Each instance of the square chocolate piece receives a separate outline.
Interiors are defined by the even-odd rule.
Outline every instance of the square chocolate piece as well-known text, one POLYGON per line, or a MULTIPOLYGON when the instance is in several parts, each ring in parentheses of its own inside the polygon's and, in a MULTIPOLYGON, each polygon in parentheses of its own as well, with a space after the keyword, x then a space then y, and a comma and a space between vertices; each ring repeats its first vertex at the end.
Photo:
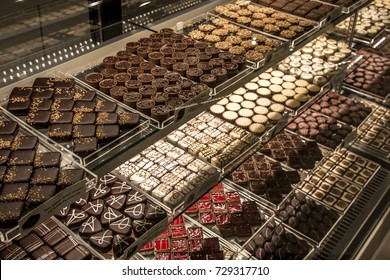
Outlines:
POLYGON ((57 258, 57 254, 47 245, 44 245, 33 252, 32 255, 33 259, 38 260, 53 260, 57 258))
POLYGON ((54 92, 53 99, 63 99, 68 100, 73 99, 74 91, 71 89, 64 89, 57 88, 54 92))
POLYGON ((57 186, 66 186, 64 187, 70 186, 80 181, 84 178, 85 174, 85 171, 82 169, 61 169, 59 173, 59 177, 57 182, 57 186))
POLYGON ((71 122, 75 125, 86 125, 95 124, 96 116, 96 114, 94 113, 75 113, 73 116, 73 122, 71 122))
POLYGON ((0 135, 0 149, 10 149, 11 147, 11 145, 14 139, 14 136, 12 135, 0 135))
POLYGON ((53 124, 59 124, 72 123, 73 117, 73 112, 69 111, 70 112, 66 112, 54 111, 55 112, 51 112, 50 119, 50 123, 53 124))
POLYGON ((51 99, 33 99, 29 106, 29 108, 30 112, 35 111, 41 110, 42 111, 47 111, 51 109, 51 104, 52 106, 53 100, 51 99))
POLYGON ((140 115, 137 113, 125 112, 123 112, 119 114, 119 126, 122 128, 132 128, 138 125, 140 120, 140 115))
POLYGON ((34 127, 40 128, 44 128, 48 126, 49 125, 50 113, 51 115, 50 111, 33 111, 35 112, 30 112, 27 116, 26 123, 34 127))
POLYGON ((39 77, 41 78, 36 78, 33 84, 33 87, 36 88, 48 88, 53 87, 53 83, 49 77, 39 77))
POLYGON ((26 204, 30 206, 35 207, 45 202, 51 198, 56 194, 57 189, 56 185, 36 185, 31 187, 28 193, 26 200, 26 204))
POLYGON ((52 98, 54 91, 54 89, 50 88, 35 88, 33 91, 32 96, 30 96, 34 99, 38 98, 41 99, 48 99, 52 98))
POLYGON ((10 167, 7 169, 5 174, 3 180, 6 183, 12 183, 29 182, 30 179, 32 174, 33 170, 32 166, 14 166, 10 167))
POLYGON ((40 152, 35 155, 34 164, 35 169, 36 168, 49 167, 59 167, 61 158, 61 154, 58 152, 40 152))
POLYGON ((72 134, 72 124, 51 124, 49 129, 48 136, 51 138, 59 140, 67 140, 71 138, 72 134))
POLYGON ((31 183, 35 185, 48 184, 55 184, 57 180, 58 176, 59 169, 56 167, 51 167, 47 168, 41 168, 35 169, 31 179, 31 183))
POLYGON ((31 95, 33 90, 32 87, 15 87, 11 92, 9 98, 9 99, 20 98, 30 98, 31 95))
POLYGON ((110 125, 117 124, 118 120, 118 114, 116 113, 100 112, 102 113, 98 113, 96 119, 96 124, 99 125, 110 125))
POLYGON ((54 78, 50 78, 50 80, 55 88, 63 88, 70 89, 74 87, 75 82, 73 78, 63 77, 52 77, 54 78))
POLYGON ((28 110, 31 102, 29 98, 14 98, 9 100, 7 106, 7 110, 14 114, 15 115, 19 116, 23 116, 28 114, 28 110))
POLYGON ((73 98, 76 101, 92 101, 94 100, 96 96, 96 92, 92 90, 76 89, 74 93, 73 98))
POLYGON ((2 260, 20 260, 24 259, 27 255, 27 252, 25 251, 19 246, 15 244, 11 244, 11 245, 3 250, 0 255, 2 260))
POLYGON ((73 138, 78 138, 91 137, 95 137, 96 126, 94 125, 77 125, 73 126, 73 138))
POLYGON ((85 138, 80 138, 74 139, 73 144, 74 142, 73 151, 78 154, 83 154, 93 152, 97 150, 98 146, 96 137, 87 137, 85 138))
POLYGON ((29 188, 29 183, 17 183, 13 184, 4 184, 1 189, 0 192, 0 200, 1 202, 22 201, 26 198, 29 188))
POLYGON ((11 155, 10 155, 8 164, 11 165, 32 165, 35 155, 35 150, 18 150, 16 151, 12 151, 11 155))
POLYGON ((66 260, 87 260, 91 259, 91 252, 86 247, 82 245, 79 245, 73 249, 63 257, 66 260))
POLYGON ((51 111, 70 111, 73 109, 75 102, 72 100, 60 99, 58 99, 53 102, 51 107, 51 111))
POLYGON ((11 226, 16 224, 16 223, 20 218, 22 214, 24 206, 24 202, 3 202, 5 203, 0 203, 0 214, 1 212, 0 219, 0 225, 3 226, 11 226))
POLYGON ((13 140, 11 147, 12 150, 30 150, 35 149, 39 142, 38 139, 38 137, 34 136, 23 136, 17 135, 13 140))
POLYGON ((119 137, 120 132, 119 125, 100 125, 96 127, 96 136, 98 140, 103 141, 110 140, 119 137))
POLYGON ((23 249, 29 253, 30 253, 34 251, 45 244, 41 239, 42 238, 38 237, 35 233, 31 233, 27 235, 20 240, 19 239, 19 244, 23 249))
POLYGON ((116 111, 117 105, 115 102, 108 101, 104 101, 98 100, 95 105, 95 112, 106 112, 113 113, 116 111))
POLYGON ((15 135, 18 131, 18 126, 17 122, 11 121, 4 121, 0 120, 0 135, 15 135))
POLYGON ((90 113, 94 111, 95 107, 95 102, 91 101, 76 101, 74 107, 73 106, 73 111, 77 113, 90 113))
POLYGON ((8 150, 0 150, 0 165, 4 165, 7 164, 9 157, 11 153, 11 151, 7 149, 8 150))

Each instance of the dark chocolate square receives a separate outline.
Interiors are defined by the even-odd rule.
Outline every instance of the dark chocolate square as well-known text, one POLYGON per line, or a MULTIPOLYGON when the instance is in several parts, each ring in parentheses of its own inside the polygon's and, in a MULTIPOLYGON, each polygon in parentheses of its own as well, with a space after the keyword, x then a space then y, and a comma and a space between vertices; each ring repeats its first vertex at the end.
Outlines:
POLYGON ((46 168, 36 168, 34 172, 31 179, 31 183, 36 185, 45 184, 55 184, 57 180, 58 176, 59 169, 56 167, 50 167, 46 168))
POLYGON ((50 119, 50 123, 53 124, 61 124, 72 123, 73 117, 73 112, 69 111, 70 112, 66 112, 54 111, 55 112, 51 112, 50 119))
POLYGON ((40 128, 44 128, 48 126, 49 125, 50 111, 33 111, 35 112, 30 112, 27 116, 26 123, 34 127, 40 128))
POLYGON ((55 245, 53 249, 59 256, 63 257, 74 248, 76 247, 78 243, 77 242, 73 237, 69 236, 63 240, 55 245))
POLYGON ((73 138, 78 138, 91 137, 95 137, 96 126, 94 125, 77 125, 73 126, 73 138))
POLYGON ((24 206, 24 202, 3 202, 5 203, 0 203, 0 214, 1 212, 0 219, 0 225, 5 226, 11 226, 16 224, 16 223, 20 218, 22 214, 24 206))
POLYGON ((32 87, 15 87, 11 92, 9 98, 9 99, 20 98, 30 98, 31 95, 33 90, 32 87))
POLYGON ((31 233, 27 235, 20 240, 19 239, 19 244, 26 252, 30 253, 36 250, 45 244, 41 239, 41 238, 34 233, 31 233))
POLYGON ((56 88, 53 95, 53 99, 66 99, 68 100, 73 99, 74 91, 70 89, 64 89, 56 88))
POLYGON ((55 88, 69 88, 67 89, 73 88, 74 84, 75 84, 75 80, 73 78, 65 77, 52 77, 54 78, 50 78, 50 80, 55 88))
POLYGON ((91 259, 91 252, 86 247, 82 245, 79 245, 77 246, 64 256, 64 259, 67 260, 87 260, 91 259))
POLYGON ((0 135, 15 135, 18 131, 18 127, 19 129, 17 122, 11 121, 4 121, 0 120, 0 135))
POLYGON ((11 165, 32 165, 35 155, 35 150, 18 150, 16 151, 12 151, 11 155, 10 155, 8 164, 11 165))
POLYGON ((48 167, 59 167, 61 158, 61 154, 58 152, 40 152, 35 154, 34 165, 35 168, 48 167))
POLYGON ((110 125, 117 124, 118 120, 118 114, 116 113, 100 112, 102 113, 98 113, 96 119, 96 124, 99 125, 110 125))
POLYGON ((8 163, 7 162, 9 158, 11 151, 7 149, 8 150, 0 150, 0 165, 4 165, 8 163))
POLYGON ((75 125, 88 125, 95 124, 96 116, 96 114, 94 113, 76 113, 73 115, 73 119, 72 123, 75 125))
POLYGON ((49 77, 38 77, 40 78, 36 78, 33 84, 33 87, 36 88, 46 88, 53 87, 53 83, 49 77))
POLYGON ((50 219, 44 222, 40 225, 36 227, 33 231, 34 232, 40 237, 42 238, 43 236, 47 235, 47 234, 58 226, 52 219, 50 219))
POLYGON ((62 99, 58 99, 53 102, 51 107, 51 111, 71 111, 73 108, 75 102, 72 100, 62 99))
POLYGON ((23 136, 17 135, 13 140, 11 147, 12 150, 30 150, 35 149, 39 142, 38 137, 34 136, 23 136))
POLYGON ((45 202, 55 195, 57 190, 57 189, 56 185, 36 185, 31 187, 28 193, 26 200, 27 205, 34 207, 39 205, 45 202))
POLYGON ((43 110, 47 111, 51 109, 51 104, 52 106, 53 100, 51 99, 33 99, 31 103, 30 104, 29 108, 30 112, 32 111, 43 110))
POLYGON ((57 254, 47 245, 45 245, 39 248, 35 251, 32 254, 33 259, 38 260, 53 260, 57 258, 57 254))
POLYGON ((91 101, 76 101, 74 107, 73 106, 73 111, 77 113, 90 113, 94 111, 95 107, 95 102, 91 101))
POLYGON ((67 140, 71 138, 72 134, 72 124, 51 124, 49 129, 48 136, 51 138, 59 140, 67 140))
POLYGON ((95 105, 95 112, 108 112, 113 113, 116 111, 117 105, 115 102, 108 101, 104 101, 98 100, 95 105))
POLYGON ((0 255, 2 260, 21 260, 27 256, 27 252, 25 251, 19 246, 15 244, 11 244, 11 245, 3 250, 0 255))
POLYGON ((7 110, 14 114, 15 115, 20 116, 27 115, 29 106, 31 101, 30 100, 29 98, 15 98, 9 100, 7 106, 7 110))
POLYGON ((54 89, 50 88, 35 88, 33 92, 31 97, 34 99, 36 98, 43 99, 47 99, 52 98, 54 91, 54 89))
POLYGON ((27 195, 29 188, 29 183, 16 183, 14 184, 4 184, 1 189, 0 192, 0 200, 1 202, 14 201, 24 201, 27 195))
POLYGON ((33 170, 32 166, 14 166, 10 167, 7 169, 5 174, 3 180, 6 183, 12 183, 29 182, 30 179, 32 174, 33 170))
POLYGON ((96 127, 96 136, 98 140, 103 141, 117 138, 118 137, 119 137, 120 132, 119 125, 100 125, 96 127))
POLYGON ((92 101, 94 100, 96 96, 96 92, 92 90, 76 89, 74 92, 73 99, 76 101, 92 101))
POLYGON ((59 173, 57 184, 59 186, 69 186, 74 184, 80 181, 84 178, 85 174, 85 171, 82 169, 61 169, 59 173))
POLYGON ((14 136, 12 135, 0 135, 0 149, 10 149, 11 147, 11 145, 14 139, 14 136))
POLYGON ((123 112, 119 114, 119 120, 118 122, 120 127, 123 128, 130 128, 134 127, 138 125, 140 120, 140 115, 137 113, 125 112, 123 112))
POLYGON ((74 142, 73 150, 74 152, 79 154, 83 154, 96 151, 98 147, 97 142, 97 138, 95 137, 89 137, 85 138, 80 138, 74 139, 73 144, 74 142))

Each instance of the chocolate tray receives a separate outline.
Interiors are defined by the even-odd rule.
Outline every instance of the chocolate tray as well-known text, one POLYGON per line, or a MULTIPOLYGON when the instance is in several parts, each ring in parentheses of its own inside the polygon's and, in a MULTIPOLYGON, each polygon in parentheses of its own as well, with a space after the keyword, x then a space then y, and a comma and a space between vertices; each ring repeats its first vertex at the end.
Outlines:
POLYGON ((339 7, 341 8, 342 13, 348 14, 352 11, 359 7, 369 1, 367 0, 361 0, 351 4, 349 6, 339 5, 322 0, 314 0, 315 2, 319 2, 330 6, 339 7))
POLYGON ((148 152, 152 152, 156 156, 159 152, 155 149, 155 145, 148 148, 121 166, 117 167, 113 172, 117 177, 130 184, 133 188, 138 190, 146 195, 151 200, 162 206, 168 213, 171 220, 173 219, 196 201, 213 186, 217 184, 221 174, 212 166, 194 157, 183 150, 163 140, 161 140, 155 144, 160 145, 162 143, 166 146, 170 146, 174 147, 167 154, 179 151, 189 161, 186 166, 167 156, 164 160, 168 160, 172 163, 169 167, 167 164, 162 165, 150 161, 145 156, 148 152), (157 169, 163 173, 158 175, 163 182, 155 178, 156 175, 148 172, 157 169), (193 169, 183 168, 192 164, 195 166, 203 165, 198 168, 198 172, 194 172, 193 169), (171 182, 176 181, 175 189, 169 186, 165 183, 168 178, 171 182), (163 194, 160 190, 156 190, 157 187, 164 187, 170 189, 163 194), (180 177, 175 176, 180 168, 181 171, 180 177), (149 171, 145 171, 145 165, 148 165, 149 171), (140 169, 139 164, 144 165, 140 169), (142 183, 149 179, 148 183, 142 183), (129 169, 133 170, 130 173, 129 169))
POLYGON ((240 253, 247 259, 249 258, 255 260, 273 260, 296 259, 301 259, 306 260, 311 258, 316 249, 314 244, 305 236, 291 228, 287 225, 283 223, 278 219, 274 217, 272 218, 266 223, 242 246, 242 250, 240 253), (300 255, 293 252, 287 252, 287 247, 281 246, 279 250, 273 251, 272 250, 275 245, 272 241, 282 242, 280 238, 275 238, 281 236, 285 238, 284 242, 289 243, 297 243, 299 249, 306 247, 300 255), (285 236, 286 233, 293 236, 291 239, 285 236), (264 252, 258 252, 260 247, 263 248, 264 252), (263 235, 269 235, 268 239, 263 235), (266 230, 270 228, 270 231, 266 230), (259 237, 261 234, 262 238, 259 237))
MULTIPOLYGON (((367 46, 373 46, 377 44, 383 37, 386 32, 386 27, 385 27, 373 37, 372 38, 364 36, 358 34, 354 34, 353 41, 367 46)), ((341 36, 345 36, 346 34, 346 33, 339 29, 338 29, 336 25, 334 32, 339 35, 341 36)))
POLYGON ((56 218, 62 222, 64 227, 68 228, 80 240, 81 240, 104 259, 126 259, 136 252, 146 244, 150 238, 154 238, 163 232, 168 225, 169 216, 166 210, 153 200, 138 191, 115 175, 109 173, 100 178, 98 183, 87 193, 81 198, 56 214, 56 218))
MULTIPOLYGON (((73 141, 69 140, 59 141, 53 139, 48 136, 49 129, 36 127, 33 128, 39 136, 46 139, 51 144, 56 146, 61 150, 71 154, 73 158, 78 160, 82 164, 88 167, 88 169, 92 169, 112 155, 112 150, 121 149, 130 145, 133 145, 142 139, 145 135, 146 131, 149 126, 149 120, 141 116, 140 116, 138 124, 134 127, 130 128, 121 128, 119 132, 119 136, 113 140, 100 143, 97 150, 93 152, 78 154, 73 151, 74 145, 73 141)), ((83 83, 75 79, 75 83, 73 88, 88 91, 92 90, 96 92, 95 101, 100 101, 117 102, 108 96, 103 94, 83 83)), ((124 104, 118 103, 115 112, 118 114, 127 112, 128 113, 138 113, 124 104)), ((7 99, 0 103, 2 105, 6 108, 9 101, 9 93, 7 99)), ((26 123, 27 116, 17 116, 17 118, 26 123)), ((67 76, 63 76, 67 79, 74 79, 67 76)), ((18 86, 26 86, 22 85, 18 84, 18 86)))
MULTIPOLYGON (((282 206, 276 214, 275 216, 277 220, 280 220, 285 226, 290 228, 292 232, 294 232, 299 235, 305 237, 312 245, 313 243, 315 247, 319 248, 328 237, 333 231, 339 223, 343 217, 339 212, 316 200, 304 193, 300 190, 295 190, 290 197, 286 197, 286 198, 281 204, 282 206), (299 230, 289 225, 288 221, 281 217, 281 211, 283 208, 283 204, 287 204, 288 200, 296 196, 294 195, 299 195, 307 200, 308 199, 315 203, 316 207, 320 206, 322 209, 326 209, 326 212, 332 213, 333 217, 331 221, 331 225, 332 226, 328 225, 329 229, 324 233, 326 234, 319 235, 319 239, 316 240, 309 236, 303 233, 299 230)), ((294 212, 298 209, 297 206, 301 207, 299 203, 298 205, 292 208, 290 212, 286 212, 288 218, 292 217, 291 212, 294 212)), ((321 218, 325 217, 325 213, 321 213, 321 218)), ((311 229, 318 229, 318 226, 317 226, 311 229)), ((296 218, 295 213, 293 216, 296 218)))
MULTIPOLYGON (((215 187, 219 189, 222 187, 222 190, 216 190, 214 189, 204 196, 187 210, 186 213, 190 218, 201 224, 208 229, 214 232, 214 233, 239 247, 241 247, 253 234, 255 232, 265 223, 274 216, 274 213, 267 208, 258 203, 256 199, 252 197, 252 194, 244 190, 238 189, 229 181, 225 179, 215 187), (204 207, 208 207, 212 208, 216 210, 220 203, 213 202, 214 200, 213 195, 218 196, 223 192, 225 195, 229 192, 233 192, 239 195, 239 202, 237 201, 240 205, 248 201, 253 201, 256 205, 258 211, 261 218, 261 225, 256 225, 250 226, 252 233, 246 236, 239 236, 236 234, 229 234, 228 236, 224 236, 217 225, 217 219, 219 218, 222 223, 225 221, 222 220, 226 219, 225 222, 230 222, 230 217, 230 213, 222 214, 218 218, 216 212, 200 212, 200 205, 204 205, 204 207), (201 216, 207 219, 211 218, 213 220, 204 223, 200 222, 201 216), (199 209, 197 212, 192 212, 191 209, 195 209, 194 207, 199 209), (203 213, 207 213, 203 215, 203 213)), ((222 203, 226 206, 228 204, 222 203)))
MULTIPOLYGON (((190 31, 199 30, 199 25, 204 24, 211 24, 217 28, 219 27, 211 22, 215 19, 222 19, 227 21, 231 24, 240 28, 244 30, 252 31, 248 27, 241 25, 236 22, 226 19, 218 15, 207 12, 206 14, 203 14, 181 23, 173 27, 176 32, 181 33, 187 36, 189 36, 190 31)), ((282 38, 276 40, 280 40, 280 45, 272 48, 272 50, 264 54, 264 58, 258 61, 248 59, 248 67, 251 68, 257 69, 263 66, 265 62, 271 60, 274 55, 280 51, 288 48, 288 43, 286 43, 287 39, 282 38)), ((274 39, 274 36, 257 30, 253 35, 262 35, 268 37, 266 38, 274 39)), ((221 37, 225 37, 236 34, 233 32, 221 37)), ((206 42, 203 39, 198 41, 206 42)), ((243 55, 245 56, 247 52, 243 55)))
POLYGON ((102 92, 98 89, 92 87, 86 84, 84 76, 90 73, 95 72, 101 72, 105 68, 103 64, 98 65, 93 67, 85 70, 83 72, 77 73, 74 77, 77 81, 85 87, 87 87, 96 91, 106 98, 119 104, 123 107, 138 113, 144 118, 142 119, 148 120, 151 124, 157 128, 162 129, 166 127, 177 119, 181 118, 184 114, 191 112, 191 108, 199 105, 204 102, 210 99, 212 94, 212 89, 209 89, 197 95, 197 96, 186 102, 182 105, 171 110, 171 116, 164 121, 160 121, 153 118, 140 112, 135 109, 128 106, 122 102, 117 100, 113 98, 109 95, 102 92))
POLYGON ((34 232, 24 238, 19 239, 7 242, 0 242, 1 252, 7 247, 23 249, 17 254, 12 254, 8 251, 10 258, 3 258, 3 254, 0 259, 6 259, 11 260, 13 256, 16 258, 12 260, 31 260, 35 259, 40 260, 79 260, 83 259, 98 260, 102 259, 100 255, 89 248, 90 247, 73 235, 73 233, 66 228, 55 218, 51 218, 42 224, 38 225, 34 232), (79 250, 71 251, 80 245, 86 247, 86 248, 79 247, 79 250), (41 247, 46 249, 40 249, 41 247))
MULTIPOLYGON (((231 174, 227 179, 225 179, 228 184, 239 190, 250 194, 252 198, 258 201, 263 205, 270 208, 270 209, 275 210, 279 209, 280 203, 282 203, 284 199, 290 195, 297 187, 299 183, 291 183, 291 190, 287 192, 284 191, 280 193, 281 197, 280 201, 271 202, 267 197, 266 193, 262 194, 256 194, 248 189, 250 185, 246 184, 242 186, 237 183, 234 183, 231 177, 233 175, 231 174)), ((307 175, 305 171, 301 173, 265 155, 259 152, 256 152, 249 155, 244 161, 244 157, 240 163, 241 164, 245 164, 248 159, 252 156, 256 155, 260 156, 264 156, 267 161, 272 163, 276 163, 280 164, 283 170, 286 171, 298 172, 300 178, 299 182, 307 175)))
MULTIPOLYGON (((239 249, 233 244, 220 237, 206 227, 196 222, 189 217, 185 215, 183 215, 174 220, 171 226, 178 227, 185 227, 187 232, 189 228, 193 227, 200 228, 203 234, 203 238, 218 238, 220 249, 222 251, 224 260, 231 260, 236 259, 236 256, 239 249), (184 222, 179 224, 176 222, 181 219, 184 222)), ((155 240, 153 240, 145 246, 148 246, 143 248, 135 256, 140 260, 156 260, 156 254, 159 254, 154 250, 155 244, 154 246, 155 240)), ((162 251, 161 253, 166 254, 166 258, 158 258, 165 260, 172 260, 174 251, 171 247, 170 251, 169 248, 166 252, 162 251)), ((172 235, 171 228, 168 228, 168 230, 158 237, 167 238, 172 241, 172 235), (171 235, 167 237, 166 235, 171 235)), ((189 253, 191 253, 189 249, 185 250, 181 250, 179 251, 185 253, 187 257, 189 253)), ((187 244, 196 239, 189 239, 187 244)), ((179 258, 177 259, 183 260, 188 258, 179 258)), ((182 238, 188 239, 188 235, 182 238)))
MULTIPOLYGON (((71 154, 61 151, 44 140, 38 137, 36 146, 31 149, 40 152, 57 152, 61 154, 59 161, 57 166, 62 169, 81 169, 84 173, 82 179, 67 187, 62 190, 58 190, 51 194, 45 194, 51 197, 37 206, 29 206, 25 203, 16 225, 0 226, 0 240, 3 241, 11 240, 17 237, 23 237, 33 230, 35 226, 50 218, 52 216, 59 210, 65 206, 75 201, 80 197, 85 194, 86 191, 93 187, 97 180, 97 176, 78 164, 71 154)), ((1 108, 0 109, 0 120, 16 122, 18 125, 18 135, 22 136, 37 137, 37 135, 25 124, 16 119, 13 115, 1 108)), ((1 180, 3 184, 2 190, 3 192, 6 185, 3 181, 3 175, 1 180)), ((6 165, 1 165, 4 169, 3 172, 6 172, 6 165)), ((23 171, 18 171, 17 176, 21 175, 23 171)), ((2 151, 6 152, 8 150, 4 149, 2 151)), ((25 199, 27 196, 27 192, 26 190, 25 199)))
MULTIPOLYGON (((292 48, 319 30, 320 28, 324 23, 322 22, 318 22, 310 20, 293 15, 289 14, 279 11, 272 9, 276 12, 296 18, 307 21, 313 23, 313 28, 299 36, 293 39, 288 40, 287 39, 280 36, 273 35, 266 32, 262 32, 266 35, 271 37, 283 41, 287 40, 288 42, 289 41, 290 48, 292 48)), ((242 26, 246 28, 255 32, 260 33, 262 31, 254 27, 247 26, 239 23, 235 22, 237 25, 242 26)), ((249 4, 262 8, 268 8, 259 4, 248 1, 247 2, 248 6, 249 4)), ((341 9, 336 10, 338 9, 334 10, 335 14, 332 17, 332 18, 337 16, 337 15, 341 13, 341 9), (337 13, 336 15, 336 11, 338 11, 337 13)), ((216 15, 219 15, 215 11, 211 12, 216 15)), ((328 20, 332 19, 330 16, 328 20)), ((221 15, 218 16, 225 18, 221 15)), ((233 20, 229 19, 227 19, 231 21, 233 20)), ((325 18, 325 22, 327 21, 325 18)))
MULTIPOLYGON (((222 132, 222 130, 218 130, 218 127, 222 129, 226 121, 222 120, 208 112, 205 112, 191 120, 185 125, 181 127, 167 136, 165 140, 186 151, 192 155, 215 167, 221 174, 226 174, 230 170, 235 167, 237 159, 257 146, 259 139, 245 130, 241 129, 234 125, 229 125, 230 132, 236 129, 245 134, 233 140, 234 141, 244 139, 247 141, 241 143, 245 143, 244 148, 240 151, 235 158, 230 158, 223 162, 219 165, 212 162, 214 158, 206 158, 191 150, 191 145, 184 147, 181 145, 180 140, 175 142, 172 138, 175 134, 180 133, 184 133, 188 137, 192 138, 192 135, 202 133, 206 127, 212 131, 217 130, 222 133, 214 138, 210 137, 213 141, 212 143, 208 143, 204 144, 209 147, 218 142, 221 138, 221 136, 230 136, 229 132, 222 132), (209 124, 212 122, 207 120, 212 117, 212 120, 218 120, 219 126, 217 127, 209 124), (191 136, 184 132, 183 132, 187 127, 191 127, 191 136)), ((232 154, 236 151, 231 149, 234 146, 226 146, 225 148, 232 154)), ((219 154, 225 154, 230 153, 223 151, 219 150, 219 154)), ((194 144, 196 144, 201 140, 198 138, 193 138, 193 140, 198 139, 194 144)))
MULTIPOLYGON (((335 210, 341 214, 345 214, 353 205, 353 204, 360 195, 363 189, 369 182, 368 180, 364 187, 355 185, 347 180, 331 172, 326 171, 320 166, 315 170, 321 170, 326 172, 326 176, 332 176, 338 180, 357 188, 358 190, 354 195, 353 199, 349 202, 345 202, 346 205, 344 210, 336 208, 334 204, 330 205, 326 202, 326 198, 328 193, 326 193, 322 199, 316 197, 314 194, 318 190, 323 192, 318 184, 326 183, 332 187, 335 186, 330 183, 329 184, 325 181, 324 177, 318 177, 315 173, 315 171, 300 184, 299 190, 305 193, 313 199, 320 202, 325 205, 335 210), (308 193, 305 189, 306 184, 310 184, 308 185, 313 187, 308 193), (315 183, 310 181, 314 176, 320 180, 314 184, 315 183)), ((344 194, 348 191, 343 191, 344 194)))
MULTIPOLYGON (((357 185, 363 189, 373 177, 374 177, 381 167, 379 164, 372 161, 345 149, 342 148, 337 150, 334 154, 328 156, 324 161, 322 166, 327 172, 331 172, 337 175, 345 180, 357 185), (348 155, 353 156, 354 160, 347 159, 352 165, 359 166, 361 170, 354 171, 350 171, 356 174, 355 175, 356 179, 363 176, 359 176, 359 171, 362 172, 366 169, 372 173, 371 175, 367 175, 362 177, 367 181, 365 183, 361 178, 358 183, 353 181, 354 178, 347 178, 342 175, 338 174, 335 169, 342 166, 338 166, 348 155), (362 163, 357 163, 357 158, 361 157, 361 161, 367 162, 362 165, 362 163), (335 156, 340 158, 335 161, 330 159, 335 156), (328 161, 331 161, 332 163, 327 164, 328 161), (369 164, 371 168, 366 168, 369 164)), ((344 174, 351 167, 341 167, 345 169, 344 174)))
MULTIPOLYGON (((317 140, 313 139, 308 138, 310 137, 302 136, 300 133, 293 131, 287 127, 286 126, 286 131, 300 135, 303 139, 310 140, 314 140, 319 144, 320 144, 328 149, 333 150, 335 150, 341 147, 344 147, 349 146, 356 140, 357 136, 357 131, 356 127, 353 126, 342 122, 343 121, 336 120, 336 124, 340 127, 342 125, 347 125, 351 127, 352 131, 344 137, 340 143, 334 148, 327 146, 322 143, 319 143, 317 140)), ((327 119, 331 118, 330 117, 312 110, 308 108, 305 112, 309 114, 315 113, 327 119)), ((291 121, 289 125, 292 123, 291 121)))

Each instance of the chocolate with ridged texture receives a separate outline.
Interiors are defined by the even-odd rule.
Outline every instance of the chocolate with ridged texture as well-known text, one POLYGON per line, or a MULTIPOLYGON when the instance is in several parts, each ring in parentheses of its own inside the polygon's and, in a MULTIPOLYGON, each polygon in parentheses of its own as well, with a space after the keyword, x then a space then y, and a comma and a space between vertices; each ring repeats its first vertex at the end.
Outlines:
POLYGON ((91 259, 91 253, 88 248, 82 245, 78 245, 64 256, 64 259, 67 260, 87 260, 91 259))
POLYGON ((26 204, 32 207, 35 207, 45 202, 51 198, 56 194, 57 190, 56 185, 33 185, 29 190, 28 194, 26 198, 26 204))
POLYGON ((57 186, 61 187, 65 187, 70 186, 80 181, 84 178, 85 174, 85 172, 83 169, 77 168, 73 168, 75 169, 61 169, 58 176, 57 186))

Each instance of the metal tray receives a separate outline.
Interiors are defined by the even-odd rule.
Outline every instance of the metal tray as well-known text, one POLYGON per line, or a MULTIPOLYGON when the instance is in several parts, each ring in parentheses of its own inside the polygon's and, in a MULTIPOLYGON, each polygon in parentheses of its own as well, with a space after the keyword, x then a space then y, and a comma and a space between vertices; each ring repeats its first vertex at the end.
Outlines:
MULTIPOLYGON (((116 149, 123 149, 124 147, 128 147, 135 144, 143 138, 147 132, 146 131, 150 125, 148 120, 140 116, 140 121, 137 127, 130 129, 120 129, 120 136, 108 143, 101 144, 97 151, 90 153, 86 156, 80 156, 73 152, 73 141, 57 141, 47 137, 48 129, 46 128, 41 129, 37 128, 31 128, 42 138, 46 139, 46 141, 55 146, 62 151, 72 155, 73 158, 90 169, 92 169, 108 158, 112 156, 112 151, 116 149)), ((96 91, 96 100, 107 101, 116 101, 106 95, 99 92, 85 84, 75 80, 75 88, 79 88, 88 90, 92 89, 96 91)), ((127 112, 136 112, 131 108, 121 103, 117 103, 116 113, 127 112)), ((9 94, 7 98, 0 103, 0 105, 6 107, 9 99, 9 94)), ((20 120, 25 123, 26 119, 26 116, 15 116, 20 120)), ((22 86, 20 83, 18 86, 22 86)))
MULTIPOLYGON (((194 226, 202 228, 203 233, 203 237, 207 238, 211 238, 215 237, 219 239, 219 241, 220 247, 223 252, 224 258, 224 260, 229 260, 236 259, 237 253, 239 249, 233 244, 229 242, 217 235, 206 227, 198 223, 189 217, 185 215, 183 215, 184 225, 187 229, 194 226)), ((155 255, 154 255, 152 250, 150 250, 150 251, 142 253, 137 253, 136 256, 139 260, 153 260, 155 259, 155 255)), ((154 240, 150 240, 150 242, 154 243, 154 240)))
MULTIPOLYGON (((213 232, 221 238, 223 238, 241 249, 242 244, 246 242, 250 237, 238 237, 237 235, 229 237, 223 237, 220 233, 218 227, 215 222, 210 224, 201 224, 206 228, 213 232)), ((257 202, 257 199, 253 197, 252 193, 244 190, 238 189, 229 181, 225 179, 221 184, 223 185, 225 193, 229 191, 238 191, 240 196, 241 203, 248 201, 253 201, 257 202)), ((264 223, 265 223, 274 216, 273 212, 260 204, 261 203, 256 203, 257 207, 261 214, 265 218, 264 223)), ((188 216, 199 224, 199 213, 190 213, 186 212, 185 216, 188 216)), ((258 226, 252 226, 252 233, 256 232, 262 225, 258 226)))
POLYGON ((72 156, 71 154, 65 153, 54 147, 31 130, 31 128, 14 117, 13 115, 1 108, 0 109, 0 120, 14 121, 18 123, 19 127, 19 134, 27 136, 38 136, 38 143, 36 151, 41 152, 61 152, 61 161, 60 166, 65 169, 74 168, 83 169, 85 173, 84 179, 74 184, 59 192, 47 201, 32 209, 27 209, 25 205, 22 217, 18 220, 18 225, 13 227, 0 228, 0 240, 3 241, 11 240, 17 237, 23 237, 33 230, 35 226, 47 220, 65 206, 75 201, 81 197, 96 184, 97 176, 89 171, 84 167, 78 164, 72 156))

